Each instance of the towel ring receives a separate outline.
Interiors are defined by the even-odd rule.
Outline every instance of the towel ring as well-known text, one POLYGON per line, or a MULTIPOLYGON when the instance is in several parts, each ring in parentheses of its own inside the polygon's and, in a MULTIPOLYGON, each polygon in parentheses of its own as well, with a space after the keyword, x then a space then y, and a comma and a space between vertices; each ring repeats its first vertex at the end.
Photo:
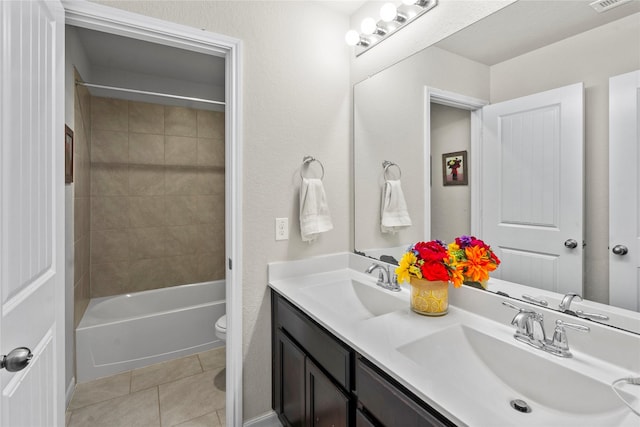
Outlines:
POLYGON ((390 179, 387 175, 387 173, 390 167, 395 166, 398 170, 398 175, 399 173, 398 179, 400 179, 402 174, 400 167, 395 163, 394 163, 387 160, 383 161, 382 165, 384 169, 384 176, 385 180, 389 180, 390 179))
MULTIPOLYGON (((321 175, 320 179, 321 181, 324 177, 325 171, 323 165, 320 161, 315 158, 311 156, 304 156, 302 165, 303 167, 313 162, 317 162, 320 166, 321 170, 321 175)), ((301 166, 300 174, 301 178, 306 178, 303 174, 302 168, 301 166)))

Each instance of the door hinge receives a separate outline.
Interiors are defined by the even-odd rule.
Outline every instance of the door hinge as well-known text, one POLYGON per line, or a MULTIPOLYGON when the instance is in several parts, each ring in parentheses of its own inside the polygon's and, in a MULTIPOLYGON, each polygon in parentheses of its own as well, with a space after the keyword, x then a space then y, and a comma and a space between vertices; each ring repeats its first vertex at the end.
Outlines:
POLYGON ((228 258, 228 266, 229 270, 232 270, 232 259, 230 258, 228 258))

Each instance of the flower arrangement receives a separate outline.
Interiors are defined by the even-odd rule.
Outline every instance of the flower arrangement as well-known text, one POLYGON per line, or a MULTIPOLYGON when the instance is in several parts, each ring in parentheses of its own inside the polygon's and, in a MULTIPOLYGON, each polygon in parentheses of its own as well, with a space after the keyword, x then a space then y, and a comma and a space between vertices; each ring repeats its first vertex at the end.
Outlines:
POLYGON ((481 283, 484 288, 486 283, 489 278, 489 272, 493 271, 500 265, 500 260, 486 243, 476 237, 463 235, 454 239, 456 240, 448 245, 449 262, 451 266, 455 268, 456 272, 452 277, 453 286, 459 287, 465 281, 471 281, 481 283))
POLYGON ((402 257, 396 270, 399 282, 409 282, 411 277, 433 281, 450 281, 456 288, 461 286, 465 281, 484 282, 489 279, 489 272, 494 271, 500 263, 499 259, 487 244, 473 236, 463 236, 457 238, 447 246, 444 242, 437 240, 426 242, 419 242, 410 247, 402 257))
POLYGON ((439 240, 433 240, 428 242, 419 242, 409 248, 407 252, 402 257, 396 270, 399 282, 409 282, 411 277, 433 281, 450 281, 455 269, 450 263, 450 256, 447 250, 445 243, 439 240))

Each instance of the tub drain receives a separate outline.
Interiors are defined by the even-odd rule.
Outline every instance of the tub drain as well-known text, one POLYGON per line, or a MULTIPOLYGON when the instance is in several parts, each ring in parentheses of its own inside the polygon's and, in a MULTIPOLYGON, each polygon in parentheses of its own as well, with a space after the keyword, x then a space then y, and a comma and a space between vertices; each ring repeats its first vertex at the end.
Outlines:
POLYGON ((524 400, 519 399, 515 399, 510 402, 511 407, 520 412, 526 413, 530 413, 532 411, 530 407, 524 400))

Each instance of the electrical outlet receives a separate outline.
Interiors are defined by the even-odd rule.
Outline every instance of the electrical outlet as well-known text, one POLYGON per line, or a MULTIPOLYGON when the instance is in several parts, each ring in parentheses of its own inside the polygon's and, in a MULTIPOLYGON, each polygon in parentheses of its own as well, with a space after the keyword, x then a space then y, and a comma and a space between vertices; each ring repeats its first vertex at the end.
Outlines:
POLYGON ((288 240, 289 236, 288 222, 288 218, 276 218, 275 223, 275 240, 288 240))

